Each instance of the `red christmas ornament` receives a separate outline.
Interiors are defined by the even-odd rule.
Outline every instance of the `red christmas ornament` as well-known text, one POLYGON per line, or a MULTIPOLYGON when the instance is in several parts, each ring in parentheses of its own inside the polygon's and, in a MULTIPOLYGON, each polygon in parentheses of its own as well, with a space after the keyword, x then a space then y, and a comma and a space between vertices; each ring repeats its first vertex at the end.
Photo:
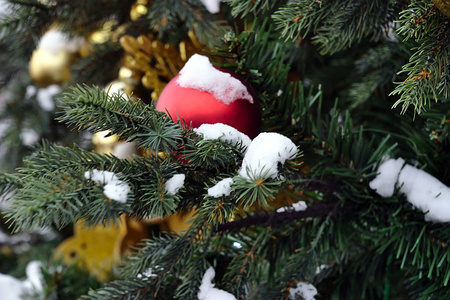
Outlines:
POLYGON ((261 110, 259 102, 253 90, 237 75, 229 71, 216 68, 211 65, 207 57, 198 55, 194 55, 187 63, 177 76, 170 81, 161 94, 156 105, 156 109, 160 111, 166 111, 174 121, 181 120, 186 125, 191 124, 193 128, 197 128, 202 124, 209 124, 222 123, 233 127, 253 139, 259 134, 261 126, 261 110))

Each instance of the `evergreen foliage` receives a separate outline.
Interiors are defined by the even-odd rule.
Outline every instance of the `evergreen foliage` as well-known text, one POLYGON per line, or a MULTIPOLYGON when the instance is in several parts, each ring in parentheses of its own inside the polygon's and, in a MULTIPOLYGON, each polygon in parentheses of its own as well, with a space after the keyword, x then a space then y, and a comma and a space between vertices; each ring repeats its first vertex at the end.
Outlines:
MULTIPOLYGON (((11 209, 4 214, 15 232, 49 225, 61 230, 80 220, 96 225, 118 222, 122 215, 139 220, 193 211, 189 228, 182 233, 162 232, 142 241, 132 254, 124 258, 117 278, 98 287, 96 282, 81 299, 197 299, 203 275, 211 265, 216 270, 215 285, 241 299, 292 299, 290 292, 298 282, 314 283, 322 299, 447 299, 450 288, 449 224, 430 222, 399 193, 384 199, 368 186, 386 157, 402 157, 436 177, 445 185, 450 186, 449 107, 450 49, 449 18, 435 8, 431 0, 391 1, 371 0, 224 1, 220 15, 210 15, 199 0, 150 0, 145 16, 133 20, 127 15, 134 1, 59 1, 9 0, 15 13, 0 21, 0 49, 16 52, 7 72, 0 71, 0 96, 20 86, 1 113, 0 119, 12 118, 17 124, 16 138, 23 122, 40 123, 43 128, 51 126, 52 113, 40 114, 35 99, 24 96, 31 78, 7 75, 24 73, 26 63, 42 33, 55 23, 73 35, 93 33, 107 21, 114 20, 108 41, 94 45, 93 53, 75 63, 70 84, 58 98, 58 121, 80 132, 98 133, 106 130, 123 142, 135 142, 143 155, 125 159, 109 154, 100 154, 80 145, 68 146, 54 133, 23 160, 23 165, 14 172, 0 174, 0 195, 10 194, 11 209), (193 130, 174 122, 145 99, 123 93, 111 93, 103 88, 120 66, 122 52, 118 41, 121 36, 147 34, 166 43, 176 44, 186 39, 194 31, 216 64, 237 72, 252 86, 262 105, 264 131, 278 132, 290 138, 298 148, 294 158, 279 165, 279 177, 268 176, 267 169, 246 178, 239 173, 247 146, 220 140, 205 140, 193 130), (103 184, 87 178, 85 174, 94 170, 113 172, 131 189, 125 202, 111 200, 104 193, 103 184), (224 178, 233 178, 229 196, 212 197, 206 190, 224 178), (286 195, 293 201, 306 201, 306 210, 278 210, 277 201, 286 195), (167 181, 177 174, 185 174, 184 185, 176 194, 166 190, 167 181)), ((57 283, 48 271, 44 279, 50 283, 47 298, 52 299, 75 297, 75 290, 62 291, 67 281, 57 283)), ((68 269, 68 277, 80 278, 77 270, 68 269)))

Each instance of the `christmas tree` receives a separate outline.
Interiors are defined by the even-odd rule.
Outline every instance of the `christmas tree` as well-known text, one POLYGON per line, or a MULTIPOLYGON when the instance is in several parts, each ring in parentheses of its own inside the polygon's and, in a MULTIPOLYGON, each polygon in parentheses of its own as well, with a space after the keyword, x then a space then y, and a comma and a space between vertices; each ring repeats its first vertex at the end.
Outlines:
POLYGON ((202 299, 448 299, 450 290, 450 231, 446 229, 450 218, 450 3, 446 0, 281 0, 142 0, 132 1, 0 0, 0 151, 1 155, 0 194, 3 199, 0 238, 0 299, 202 299))

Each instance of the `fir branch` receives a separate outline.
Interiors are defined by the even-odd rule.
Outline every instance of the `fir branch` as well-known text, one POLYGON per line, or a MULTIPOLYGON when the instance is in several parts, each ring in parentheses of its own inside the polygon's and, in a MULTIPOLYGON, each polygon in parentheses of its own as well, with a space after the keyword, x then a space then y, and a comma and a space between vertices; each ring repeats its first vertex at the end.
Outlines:
POLYGON ((250 14, 254 15, 254 16, 263 14, 269 12, 282 1, 278 1, 264 0, 255 2, 255 1, 230 0, 224 0, 228 5, 232 7, 231 13, 235 17, 239 16, 244 17, 250 14))
POLYGON ((153 278, 138 278, 130 280, 118 280, 107 283, 105 286, 98 290, 90 290, 87 295, 83 295, 80 299, 101 300, 105 299, 118 300, 147 299, 154 299, 152 296, 153 291, 149 287, 151 282, 156 280, 153 278))
POLYGON ((406 39, 413 39, 419 44, 410 58, 409 64, 404 65, 400 73, 407 73, 407 78, 402 82, 397 82, 397 86, 391 95, 400 95, 399 99, 394 103, 393 108, 402 105, 402 113, 405 113, 409 106, 413 105, 415 113, 419 114, 431 107, 432 99, 436 102, 442 99, 447 99, 450 95, 450 63, 449 59, 450 53, 450 22, 448 18, 437 11, 433 4, 421 1, 412 1, 410 5, 411 9, 404 10, 401 15, 400 20, 402 25, 398 30, 399 34, 404 35, 406 39))
POLYGON ((123 270, 123 274, 128 278, 134 278, 141 272, 150 271, 156 275, 152 285, 153 289, 153 297, 158 298, 161 294, 161 290, 171 281, 175 278, 178 278, 184 274, 184 269, 187 264, 189 259, 180 259, 183 257, 187 258, 192 257, 195 250, 208 233, 206 226, 206 218, 203 216, 199 216, 194 219, 194 223, 183 236, 168 235, 146 241, 144 247, 138 250, 138 252, 128 258, 126 266, 123 270))
POLYGON ((40 37, 50 26, 53 20, 50 9, 39 1, 35 0, 11 0, 10 2, 15 10, 13 14, 1 18, 0 23, 0 40, 6 40, 14 41, 14 43, 22 46, 14 49, 16 50, 11 52, 11 56, 24 57, 29 58, 36 47, 40 37))
POLYGON ((272 179, 267 176, 268 171, 262 170, 261 174, 249 174, 250 179, 243 177, 239 175, 234 177, 234 181, 233 185, 237 196, 237 200, 243 207, 245 209, 255 204, 259 205, 262 207, 270 207, 270 201, 274 199, 276 195, 283 183, 283 180, 276 180, 272 179))
POLYGON ((180 125, 175 123, 162 112, 156 111, 153 107, 133 98, 125 98, 124 95, 118 94, 109 95, 106 91, 100 90, 98 87, 79 86, 71 88, 73 92, 65 94, 63 99, 61 99, 60 106, 64 112, 57 120, 64 122, 81 130, 88 129, 92 132, 98 132, 106 130, 110 130, 112 134, 117 134, 119 139, 137 142, 139 146, 156 151, 161 151, 170 152, 177 149, 177 145, 181 142, 183 131, 180 125))
POLYGON ((252 278, 257 278, 266 263, 263 259, 259 252, 259 248, 261 244, 265 244, 271 236, 269 232, 265 231, 260 233, 256 238, 251 246, 247 248, 242 248, 233 258, 229 264, 226 272, 222 281, 226 289, 232 292, 239 299, 246 299, 250 297, 249 290, 252 283, 252 278))
POLYGON ((359 43, 364 39, 369 39, 375 41, 379 40, 390 25, 389 23, 394 20, 397 14, 397 7, 390 1, 384 1, 380 0, 374 1, 370 0, 360 1, 320 1, 304 0, 290 2, 284 7, 278 10, 273 16, 275 22, 283 37, 290 40, 296 39, 300 37, 304 37, 311 33, 313 36, 313 43, 318 45, 321 54, 332 54, 349 47, 355 43, 359 43))
POLYGON ((189 161, 190 165, 201 168, 204 170, 213 170, 219 173, 228 173, 235 172, 242 161, 243 155, 245 152, 246 147, 240 143, 236 145, 228 141, 217 139, 206 140, 195 134, 190 134, 188 139, 181 152, 182 154, 183 160, 189 161))
POLYGON ((363 1, 329 1, 333 7, 329 8, 333 11, 333 15, 324 20, 323 26, 317 29, 317 33, 312 39, 314 44, 319 45, 320 54, 332 54, 349 47, 356 43, 360 42, 364 39, 368 39, 372 41, 379 41, 387 30, 391 24, 389 24, 394 18, 397 15, 392 6, 392 1, 376 0, 367 0, 363 1))
POLYGON ((281 30, 281 36, 287 39, 294 40, 301 36, 307 36, 310 32, 315 33, 323 20, 329 18, 333 13, 333 4, 329 1, 303 0, 305 1, 291 1, 284 7, 278 9, 272 17, 279 30, 281 30))
POLYGON ((152 205, 156 205, 154 196, 160 188, 149 186, 148 181, 162 182, 173 175, 173 165, 161 163, 156 159, 147 159, 136 157, 132 160, 122 160, 110 155, 103 155, 78 148, 73 149, 64 147, 44 144, 43 148, 26 159, 26 167, 19 169, 18 180, 19 187, 11 200, 13 209, 6 214, 15 224, 16 229, 29 229, 39 226, 46 226, 55 225, 60 228, 68 224, 73 223, 82 218, 93 224, 104 223, 110 220, 115 221, 121 214, 132 213, 141 218, 148 216, 149 212, 160 212, 161 217, 174 212, 180 198, 164 194, 166 200, 161 203, 157 201, 158 209, 152 209, 152 205), (110 200, 104 195, 102 187, 86 178, 84 173, 96 169, 118 173, 119 179, 130 185, 131 190, 126 204, 110 200))
POLYGON ((329 216, 337 217, 339 213, 336 209, 336 204, 332 203, 316 203, 302 211, 293 211, 262 213, 255 213, 245 218, 218 225, 217 232, 238 230, 252 226, 256 226, 260 225, 269 228, 277 228, 301 219, 312 218, 321 218, 329 216))
POLYGON ((183 27, 183 32, 194 31, 200 42, 206 45, 213 46, 214 40, 207 37, 217 35, 221 35, 222 30, 218 22, 212 20, 211 15, 199 1, 185 0, 154 0, 150 5, 147 17, 149 21, 149 28, 157 34, 158 39, 169 41, 174 44, 177 44, 187 36, 180 36, 180 27, 183 27))
MULTIPOLYGON (((0 174, 0 195, 5 195, 18 189, 23 186, 22 185, 19 177, 13 174, 1 173, 0 174)), ((0 200, 2 199, 0 196, 0 200)))

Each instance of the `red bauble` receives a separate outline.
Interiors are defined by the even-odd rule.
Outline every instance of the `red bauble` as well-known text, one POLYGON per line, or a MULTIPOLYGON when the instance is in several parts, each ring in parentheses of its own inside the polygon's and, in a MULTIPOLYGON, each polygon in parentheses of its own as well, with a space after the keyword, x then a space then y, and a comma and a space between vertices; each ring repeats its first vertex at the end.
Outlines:
POLYGON ((185 126, 191 124, 194 129, 203 124, 209 124, 222 123, 233 127, 243 133, 247 135, 252 139, 260 133, 261 125, 261 108, 258 100, 253 90, 237 75, 226 70, 218 69, 221 71, 229 74, 233 77, 239 80, 246 86, 248 91, 253 96, 253 104, 245 99, 237 99, 233 102, 229 104, 225 104, 214 97, 211 93, 192 88, 181 87, 178 81, 180 74, 171 80, 160 95, 156 105, 157 110, 167 112, 174 121, 182 120, 185 126))

